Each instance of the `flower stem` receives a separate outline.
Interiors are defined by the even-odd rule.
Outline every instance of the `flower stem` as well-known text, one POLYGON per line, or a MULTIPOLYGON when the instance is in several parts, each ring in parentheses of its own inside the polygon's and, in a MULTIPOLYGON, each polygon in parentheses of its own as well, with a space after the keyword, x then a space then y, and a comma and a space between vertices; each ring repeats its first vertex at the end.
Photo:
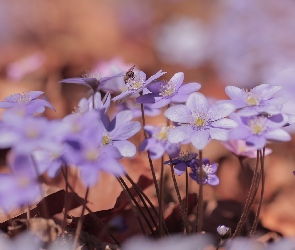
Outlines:
POLYGON ((263 154, 261 150, 260 150, 261 168, 261 191, 260 198, 257 210, 255 217, 255 218, 252 229, 250 232, 250 238, 255 232, 258 224, 259 218, 259 217, 262 205, 264 193, 265 181, 264 166, 265 148, 264 146, 263 150, 263 154))
MULTIPOLYGON (((159 188, 156 177, 155 172, 155 171, 152 160, 150 156, 150 152, 148 151, 147 151, 149 163, 152 174, 153 180, 155 186, 157 198, 159 203, 160 203, 159 194, 159 188)), ((144 106, 145 105, 141 104, 142 123, 143 127, 145 126, 145 119, 144 110, 144 106)), ((145 131, 144 132, 144 138, 147 139, 147 135, 145 131)), ((142 92, 140 92, 140 95, 142 95, 142 92)))
MULTIPOLYGON (((188 190, 189 192, 188 188, 189 190, 188 181, 188 171, 186 167, 185 175, 185 179, 186 183, 185 192, 186 193, 185 198, 185 211, 186 221, 188 225, 188 190)), ((189 231, 189 227, 188 229, 187 234, 191 233, 189 231)))
POLYGON ((255 189, 257 192, 257 183, 259 183, 259 152, 257 149, 257 153, 256 166, 254 172, 254 177, 253 175, 252 181, 245 205, 241 216, 236 228, 236 229, 232 237, 232 239, 238 235, 241 229, 245 222, 246 218, 247 218, 254 200, 256 194, 255 189))
POLYGON ((118 180, 121 184, 123 188, 123 190, 126 190, 129 196, 134 203, 136 205, 137 209, 140 213, 144 219, 151 232, 154 235, 152 236, 156 236, 152 226, 151 225, 148 219, 145 214, 142 210, 139 204, 132 194, 130 190, 124 180, 120 177, 116 179, 118 179, 118 180))
MULTIPOLYGON (((66 226, 66 222, 68 210, 68 203, 67 205, 68 201, 68 181, 65 181, 65 192, 64 209, 65 209, 64 212, 64 216, 62 224, 62 232, 64 233, 65 228, 66 226)), ((65 177, 64 178, 68 179, 68 170, 65 166, 64 170, 65 174, 65 177)))
POLYGON ((197 224, 196 222, 197 229, 197 233, 199 233, 202 231, 203 221, 203 167, 202 150, 199 150, 199 152, 200 176, 199 191, 198 195, 197 212, 197 224))
POLYGON ((106 225, 104 225, 104 224, 94 212, 87 206, 86 201, 83 201, 76 193, 74 189, 69 183, 67 179, 65 177, 65 173, 63 167, 61 170, 64 178, 67 183, 68 187, 72 193, 74 197, 81 205, 85 205, 85 208, 90 214, 97 223, 98 224, 107 232, 110 237, 114 242, 116 244, 119 246, 120 246, 120 244, 118 240, 115 237, 110 231, 106 225))
MULTIPOLYGON (((84 214, 85 212, 85 203, 84 203, 82 207, 82 209, 81 216, 80 216, 76 230, 73 246, 72 250, 76 250, 78 242, 82 227, 84 214)), ((85 195, 85 199, 84 199, 86 203, 87 201, 89 192, 89 188, 88 185, 86 191, 85 195)))
POLYGON ((185 206, 183 206, 183 204, 180 193, 179 189, 175 175, 173 165, 171 157, 170 159, 170 167, 173 181, 175 190, 178 198, 179 206, 184 226, 185 229, 187 234, 189 234, 189 230, 188 226, 187 217, 185 211, 185 206))

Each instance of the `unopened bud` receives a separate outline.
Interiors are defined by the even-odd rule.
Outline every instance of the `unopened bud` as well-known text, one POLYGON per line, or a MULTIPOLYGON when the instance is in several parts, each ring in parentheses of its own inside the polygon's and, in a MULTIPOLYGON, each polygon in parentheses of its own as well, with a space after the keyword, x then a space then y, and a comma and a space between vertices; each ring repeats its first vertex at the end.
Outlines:
POLYGON ((220 235, 222 239, 226 239, 230 237, 231 233, 231 229, 230 228, 223 225, 219 225, 217 228, 217 231, 219 235, 220 235))

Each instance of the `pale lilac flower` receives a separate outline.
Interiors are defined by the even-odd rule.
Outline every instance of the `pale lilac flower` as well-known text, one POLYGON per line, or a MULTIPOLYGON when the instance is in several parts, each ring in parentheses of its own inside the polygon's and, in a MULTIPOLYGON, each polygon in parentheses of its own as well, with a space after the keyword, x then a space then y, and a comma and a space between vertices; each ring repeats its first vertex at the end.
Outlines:
POLYGON ((26 231, 22 233, 13 238, 9 238, 6 234, 1 234, 0 241, 1 250, 40 250, 42 246, 42 243, 40 239, 35 235, 34 235, 28 231, 26 231))
POLYGON ((37 201, 37 199, 41 197, 41 188, 37 180, 37 174, 32 163, 29 159, 28 155, 17 154, 13 156, 13 158, 11 167, 14 172, 10 174, 0 174, 0 183, 1 181, 0 190, 0 206, 4 208, 7 211, 24 206, 30 205, 37 201))
POLYGON ((86 86, 91 88, 92 94, 96 93, 98 91, 103 88, 106 83, 111 80, 115 78, 122 77, 124 74, 124 72, 121 72, 117 74, 107 77, 102 77, 102 75, 96 72, 92 72, 85 74, 83 77, 79 78, 70 78, 59 81, 59 83, 67 83, 78 84, 86 86))
POLYGON ((147 126, 144 127, 145 132, 146 131, 150 138, 145 139, 140 145, 139 148, 140 153, 142 151, 149 150, 151 159, 157 159, 161 157, 166 153, 172 158, 177 157, 180 151, 180 147, 178 143, 170 143, 168 140, 168 135, 169 131, 173 128, 166 126, 160 126, 156 127, 147 125, 147 126))
POLYGON ((141 124, 136 121, 131 121, 132 117, 132 111, 125 110, 118 113, 111 122, 109 118, 106 114, 102 113, 101 115, 101 119, 104 126, 103 138, 102 143, 104 145, 111 145, 115 146, 123 157, 133 157, 136 153, 136 148, 134 144, 127 140, 138 132, 141 128, 141 124))
MULTIPOLYGON (((185 153, 181 152, 178 157, 178 158, 172 160, 172 163, 174 167, 174 172, 179 176, 180 176, 186 171, 187 167, 191 167, 191 166, 197 158, 198 154, 196 153, 185 153)), ((164 163, 170 165, 170 161, 167 161, 164 163)))
POLYGON ((215 173, 217 170, 218 164, 216 163, 210 164, 210 162, 207 158, 203 158, 202 163, 202 167, 200 167, 199 161, 197 158, 191 165, 192 173, 189 174, 190 177, 198 183, 200 184, 201 180, 203 184, 216 185, 220 184, 219 183, 219 179, 216 175, 215 173), (200 178, 200 174, 201 170, 203 172, 202 175, 202 181, 200 178))
POLYGON ((94 96, 89 97, 88 99, 84 98, 81 99, 78 104, 78 108, 75 110, 75 114, 76 113, 82 114, 90 110, 94 109, 99 110, 104 110, 106 113, 110 105, 111 97, 109 93, 108 92, 102 100, 101 95, 101 93, 100 92, 96 92, 94 95, 94 96))
POLYGON ((231 114, 236 109, 233 105, 226 103, 221 103, 210 106, 205 96, 199 93, 192 93, 189 97, 185 105, 178 105, 168 108, 164 113, 166 117, 174 122, 178 123, 179 126, 170 131, 168 135, 168 140, 172 143, 177 143, 190 140, 192 142, 193 146, 200 150, 204 148, 211 139, 215 139, 225 141, 228 139, 228 129, 236 127, 237 123, 234 121, 225 117, 231 114))
POLYGON ((237 114, 233 114, 229 117, 239 123, 239 127, 229 130, 229 138, 236 140, 245 140, 247 145, 253 147, 257 149, 262 149, 266 144, 267 140, 276 141, 290 141, 291 137, 288 133, 281 128, 285 125, 288 120, 288 117, 280 114, 269 117, 263 115, 257 116, 245 117, 241 117, 237 114))
MULTIPOLYGON (((229 140, 225 142, 222 142, 225 147, 234 154, 239 157, 240 156, 242 156, 250 158, 256 158, 257 156, 257 150, 255 147, 251 147, 246 144, 246 141, 242 140, 229 140)), ((272 150, 268 148, 266 148, 265 151, 265 156, 271 154, 272 152, 272 150)))
POLYGON ((182 235, 171 235, 171 237, 162 238, 157 240, 145 237, 135 237, 125 242, 122 247, 122 250, 149 250, 153 249, 162 250, 181 250, 179 249, 188 250, 205 250, 208 246, 212 244, 212 238, 206 234, 200 234, 198 235, 193 235, 189 237, 182 235))
POLYGON ((73 147, 70 156, 71 156, 70 161, 78 167, 80 171, 82 180, 87 186, 93 186, 97 182, 98 178, 100 172, 105 172, 110 173, 116 176, 124 175, 125 171, 123 167, 118 160, 122 157, 120 153, 117 148, 112 145, 103 145, 103 131, 99 130, 92 129, 87 131, 80 138, 79 143, 79 147, 73 147))
POLYGON ((55 110, 53 106, 48 102, 47 101, 42 99, 37 98, 45 93, 41 91, 34 91, 26 92, 26 91, 20 94, 14 94, 10 96, 5 98, 4 101, 0 101, 0 108, 23 110, 25 116, 27 114, 42 113, 45 109, 45 107, 48 107, 54 110, 55 110))
POLYGON ((171 103, 179 103, 186 102, 190 94, 194 92, 199 90, 202 86, 198 83, 190 83, 183 85, 184 76, 183 72, 179 72, 174 75, 168 82, 157 82, 152 84, 147 87, 152 93, 141 96, 136 99, 138 103, 155 103, 150 107, 157 108, 161 108, 171 103))
POLYGON ((142 91, 150 84, 155 80, 157 79, 166 73, 167 72, 162 72, 162 70, 159 71, 148 79, 146 81, 146 75, 145 73, 141 71, 136 73, 134 78, 132 79, 128 79, 127 84, 128 89, 112 99, 112 101, 119 101, 119 104, 123 103, 126 100, 131 96, 132 96, 141 92, 142 91))
POLYGON ((46 137, 46 133, 48 125, 48 120, 42 117, 25 117, 23 118, 13 113, 5 112, 3 115, 3 121, 1 125, 0 132, 0 148, 8 148, 12 147, 20 151, 25 152, 30 152, 36 148, 41 147, 41 148, 45 146, 47 142, 46 137))
POLYGON ((39 69, 44 64, 45 60, 45 56, 41 53, 34 53, 8 65, 7 68, 7 77, 15 81, 18 81, 28 74, 33 72, 39 69))
POLYGON ((239 88, 234 86, 228 86, 224 89, 226 93, 232 100, 228 102, 236 106, 237 109, 241 109, 237 112, 242 116, 250 116, 260 114, 258 113, 276 114, 280 113, 284 103, 288 100, 283 97, 274 97, 274 94, 283 88, 280 86, 272 86, 268 84, 261 84, 248 91, 239 88))

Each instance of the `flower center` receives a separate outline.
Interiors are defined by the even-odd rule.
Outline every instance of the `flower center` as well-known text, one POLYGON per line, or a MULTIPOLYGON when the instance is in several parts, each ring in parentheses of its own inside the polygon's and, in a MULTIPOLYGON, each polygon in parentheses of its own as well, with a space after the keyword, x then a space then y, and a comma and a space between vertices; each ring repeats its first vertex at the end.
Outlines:
POLYGON ((102 144, 105 145, 107 145, 111 143, 111 139, 108 135, 104 135, 103 138, 102 144))
POLYGON ((18 176, 17 182, 20 188, 25 188, 29 186, 30 184, 30 179, 24 176, 20 176, 19 178, 18 176))
POLYGON ((250 120, 249 119, 248 125, 252 134, 254 134, 258 135, 263 133, 267 128, 266 121, 267 123, 267 118, 262 116, 258 117, 256 117, 250 120))
POLYGON ((153 139, 154 138, 160 141, 167 141, 168 139, 168 133, 172 128, 173 127, 163 126, 161 127, 159 127, 158 130, 155 131, 153 135, 153 139))
POLYGON ((127 84, 128 88, 128 90, 136 90, 140 89, 143 85, 144 84, 144 80, 139 76, 136 75, 134 78, 134 79, 129 78, 126 84, 127 84))
POLYGON ((26 104, 32 101, 32 97, 28 95, 28 94, 25 90, 21 95, 20 93, 18 100, 17 98, 17 103, 26 104))
POLYGON ((99 156, 99 152, 95 149, 89 149, 91 150, 87 150, 85 154, 85 158, 89 161, 95 161, 97 160, 99 156))
POLYGON ((206 120, 201 118, 202 117, 198 117, 195 121, 195 125, 199 127, 203 127, 206 123, 206 120))
POLYGON ((87 72, 81 76, 84 78, 94 78, 98 80, 99 80, 103 77, 102 74, 101 74, 97 72, 93 71, 91 72, 87 72))
POLYGON ((186 152, 188 153, 181 152, 178 158, 178 160, 186 162, 187 161, 193 160, 192 159, 197 157, 198 154, 196 153, 192 153, 186 152))
POLYGON ((32 139, 37 137, 39 134, 39 133, 36 129, 30 128, 26 131, 26 134, 28 138, 32 138, 32 139))
POLYGON ((246 103, 250 106, 256 106, 260 104, 260 97, 254 94, 250 91, 247 91, 247 96, 246 103))
POLYGON ((167 83, 163 82, 160 86, 159 90, 159 94, 164 97, 169 97, 175 94, 177 89, 176 90, 176 86, 175 83, 174 83, 170 81, 167 83))

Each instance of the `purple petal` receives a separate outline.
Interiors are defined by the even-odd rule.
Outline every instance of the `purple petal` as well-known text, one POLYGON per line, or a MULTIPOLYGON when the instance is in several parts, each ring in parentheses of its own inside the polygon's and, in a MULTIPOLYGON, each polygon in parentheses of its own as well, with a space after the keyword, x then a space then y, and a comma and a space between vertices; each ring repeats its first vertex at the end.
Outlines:
POLYGON ((284 97, 275 97, 267 100, 267 104, 270 104, 276 106, 280 106, 288 101, 288 98, 284 97))
POLYGON ((210 173, 212 174, 216 172, 218 167, 218 164, 214 163, 211 165, 211 169, 210 173))
POLYGON ((251 93, 253 93, 253 94, 261 96, 262 93, 267 92, 268 89, 270 85, 268 84, 263 84, 259 85, 255 87, 252 89, 251 88, 251 93))
POLYGON ((192 127, 189 125, 184 125, 177 127, 171 130, 168 134, 168 139, 170 143, 179 143, 190 138, 191 134, 193 131, 192 127))
MULTIPOLYGON (((203 158, 202 161, 203 164, 201 165, 210 165, 210 162, 208 158, 203 158)), ((199 165, 199 160, 197 160, 198 162, 199 165)))
POLYGON ((187 164, 185 162, 181 162, 177 164, 174 166, 174 172, 179 176, 180 176, 185 172, 187 168, 187 164))
POLYGON ((241 116, 251 116, 256 115, 260 112, 256 110, 256 107, 246 107, 236 112, 241 116))
POLYGON ((266 139, 270 140, 281 141, 290 141, 291 139, 290 133, 289 135, 286 131, 285 131, 281 129, 276 129, 274 130, 269 132, 265 135, 266 139))
POLYGON ((233 86, 227 86, 225 89, 226 94, 230 97, 230 99, 241 102, 245 103, 244 102, 246 101, 244 101, 247 97, 247 93, 243 90, 237 87, 233 86))
POLYGON ((201 87, 202 86, 198 83, 192 82, 194 83, 189 83, 185 84, 178 89, 178 94, 182 95, 189 94, 194 93, 192 92, 198 91, 201 87))
POLYGON ((228 139, 228 130, 217 128, 211 128, 209 131, 211 138, 214 139, 223 141, 227 141, 228 139))
POLYGON ((186 103, 186 105, 190 111, 197 111, 207 113, 209 106, 207 99, 203 94, 199 93, 192 93, 189 97, 186 103))
POLYGON ((117 148, 111 145, 106 145, 102 147, 101 151, 101 155, 105 158, 109 158, 120 159, 121 157, 121 155, 117 148))
POLYGON ((61 83, 68 83, 79 84, 84 85, 88 87, 91 87, 85 82, 84 78, 66 78, 68 79, 64 79, 58 82, 61 83))
POLYGON ((227 118, 223 118, 221 119, 216 121, 212 123, 211 124, 212 127, 225 128, 236 128, 238 125, 238 123, 233 120, 227 118))
POLYGON ((145 125, 144 128, 145 132, 146 131, 151 138, 152 136, 152 135, 154 132, 156 128, 155 126, 147 125, 145 125))
POLYGON ((177 94, 173 96, 172 95, 171 102, 176 103, 185 103, 187 100, 189 96, 188 94, 177 94))
POLYGON ((248 146, 252 146, 256 148, 257 149, 262 149, 266 144, 266 139, 262 136, 252 135, 246 138, 246 142, 248 146))
POLYGON ((159 97, 159 94, 157 93, 151 93, 147 94, 137 97, 136 100, 137 103, 155 103, 155 97, 159 97))
POLYGON ((229 134, 228 135, 229 139, 235 140, 239 140, 244 139, 250 136, 251 134, 250 130, 246 128, 239 127, 231 130, 229 130, 229 134))
POLYGON ((175 122, 184 123, 189 123, 189 119, 191 115, 191 113, 188 108, 184 105, 177 105, 172 107, 171 107, 166 110, 164 114, 167 118, 175 122))
POLYGON ((132 121, 122 125, 110 133, 112 140, 124 140, 128 139, 137 133, 141 128, 141 123, 140 123, 136 121, 132 121))
POLYGON ((33 104, 34 102, 34 105, 43 106, 48 107, 54 110, 55 111, 56 111, 54 107, 47 101, 42 99, 37 99, 31 102, 33 104))
POLYGON ((158 101, 151 105, 151 108, 162 108, 168 105, 171 101, 169 98, 165 98, 161 99, 160 101, 158 101))
POLYGON ((137 76, 145 81, 146 79, 146 74, 142 71, 140 71, 136 73, 137 76))
POLYGON ((0 104, 0 108, 11 108, 15 106, 15 103, 13 102, 1 101, 0 104))
POLYGON ((165 149, 163 145, 160 143, 158 142, 154 144, 153 145, 149 150, 151 159, 157 159, 161 158, 164 154, 165 153, 165 149))
POLYGON ((113 98, 112 99, 113 102, 120 100, 123 100, 118 103, 120 104, 122 103, 129 98, 133 93, 133 91, 126 90, 128 91, 125 91, 113 98))
POLYGON ((191 137, 191 141, 193 145, 196 149, 201 150, 207 145, 210 139, 210 135, 208 131, 204 130, 199 130, 201 131, 196 131, 192 133, 191 137))
POLYGON ((174 75, 170 80, 169 82, 172 82, 176 87, 176 89, 180 89, 178 88, 182 85, 184 78, 184 74, 183 72, 179 72, 175 74, 174 75))
POLYGON ((208 185, 209 184, 213 186, 220 184, 219 183, 219 178, 215 175, 209 175, 208 181, 208 185))
POLYGON ((98 179, 99 174, 99 170, 97 168, 87 167, 83 167, 85 168, 80 168, 81 178, 84 183, 88 187, 90 187, 96 184, 98 179))
POLYGON ((121 164, 116 160, 115 160, 112 158, 106 157, 104 157, 99 161, 103 164, 99 164, 99 168, 104 171, 110 173, 111 173, 118 177, 124 175, 125 173, 125 171, 121 164))
POLYGON ((162 83, 163 85, 163 82, 162 81, 158 81, 158 82, 153 83, 149 85, 148 85, 147 89, 153 93, 155 94, 159 94, 159 90, 162 83))
POLYGON ((263 100, 267 100, 271 98, 274 94, 282 89, 282 86, 269 86, 267 89, 262 92, 260 92, 260 96, 261 95, 263 100))
POLYGON ((119 150, 120 154, 124 157, 131 157, 135 156, 136 152, 136 148, 134 144, 128 141, 115 141, 113 142, 113 146, 114 146, 119 150))
POLYGON ((132 111, 128 110, 123 110, 116 114, 115 118, 112 120, 109 126, 108 131, 110 131, 117 128, 125 123, 126 123, 130 122, 133 116, 132 113, 132 111))
POLYGON ((153 81, 157 79, 163 75, 167 73, 166 72, 162 72, 162 70, 159 71, 148 79, 145 83, 145 85, 147 85, 153 81))
POLYGON ((178 156, 180 152, 180 148, 179 144, 174 144, 167 142, 165 148, 166 151, 170 158, 174 158, 178 156))
POLYGON ((210 120, 214 121, 225 117, 230 115, 230 114, 236 110, 235 106, 231 104, 221 103, 223 104, 217 104, 213 106, 212 105, 208 111, 208 116, 210 120))
POLYGON ((144 140, 143 140, 139 146, 138 148, 139 152, 145 151, 147 150, 151 147, 156 143, 156 140, 153 138, 149 138, 144 140))

